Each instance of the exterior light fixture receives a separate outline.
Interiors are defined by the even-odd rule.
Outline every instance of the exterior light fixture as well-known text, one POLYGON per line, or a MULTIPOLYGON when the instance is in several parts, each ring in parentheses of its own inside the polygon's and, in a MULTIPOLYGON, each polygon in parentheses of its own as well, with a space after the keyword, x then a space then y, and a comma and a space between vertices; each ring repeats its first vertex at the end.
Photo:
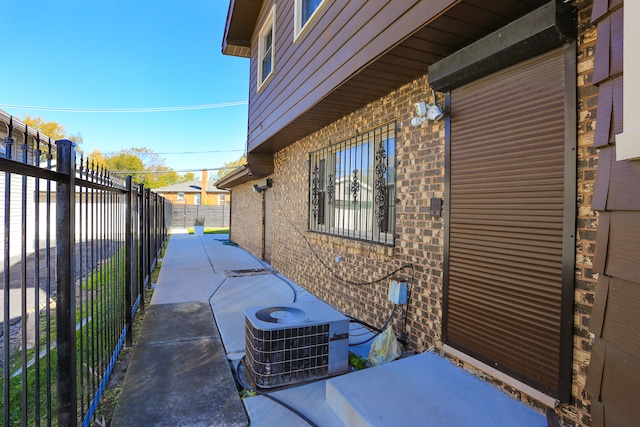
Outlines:
POLYGON ((441 120, 444 116, 442 109, 436 104, 436 99, 434 90, 432 88, 433 104, 427 104, 423 101, 418 102, 414 104, 415 111, 418 116, 411 119, 411 124, 414 126, 418 126, 422 125, 425 121, 429 120, 433 121, 437 121, 441 120))
POLYGON ((253 185, 253 188, 256 193, 260 193, 264 190, 273 186, 273 182, 272 179, 268 178, 258 182, 258 183, 253 185))

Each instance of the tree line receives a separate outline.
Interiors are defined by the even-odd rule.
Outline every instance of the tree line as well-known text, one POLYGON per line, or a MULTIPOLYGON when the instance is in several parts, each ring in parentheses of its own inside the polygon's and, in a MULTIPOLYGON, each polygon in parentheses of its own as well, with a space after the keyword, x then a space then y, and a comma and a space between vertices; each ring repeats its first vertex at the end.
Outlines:
MULTIPOLYGON (((31 128, 35 129, 54 140, 65 139, 71 140, 77 144, 77 151, 84 161, 94 169, 106 170, 113 175, 132 176, 135 183, 142 183, 147 188, 158 188, 179 183, 193 181, 197 179, 193 172, 180 174, 164 164, 164 159, 147 147, 137 147, 121 150, 115 153, 103 153, 98 148, 87 155, 82 148, 83 139, 81 134, 68 134, 65 126, 56 122, 46 122, 40 117, 31 117, 27 115, 22 121, 31 128)), ((218 174, 213 178, 218 179, 237 166, 244 164, 247 157, 243 156, 237 160, 225 163, 223 167, 218 170, 218 174)))

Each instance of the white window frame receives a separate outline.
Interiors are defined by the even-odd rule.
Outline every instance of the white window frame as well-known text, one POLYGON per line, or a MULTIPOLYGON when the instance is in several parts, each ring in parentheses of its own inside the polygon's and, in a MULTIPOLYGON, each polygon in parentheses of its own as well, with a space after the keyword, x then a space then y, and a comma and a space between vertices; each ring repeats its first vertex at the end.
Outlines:
POLYGON ((194 195, 194 205, 200 205, 202 201, 201 194, 197 193, 195 194, 194 195))
POLYGON ((275 53, 276 31, 276 5, 274 4, 271 10, 259 32, 258 41, 257 77, 257 87, 258 91, 270 80, 274 73, 275 65, 275 53), (271 67, 268 74, 263 79, 263 68, 266 55, 269 55, 271 67), (270 32, 271 34, 271 45, 267 48, 264 42, 266 34, 270 32))
POLYGON ((178 192, 177 197, 177 201, 179 202, 183 202, 184 200, 184 192, 178 192))
POLYGON ((226 194, 219 194, 218 197, 218 205, 225 206, 226 204, 226 194))
POLYGON ((304 0, 295 0, 294 15, 294 43, 299 38, 315 19, 319 14, 320 11, 329 0, 322 0, 318 5, 314 11, 307 20, 306 22, 302 23, 302 4, 304 0))

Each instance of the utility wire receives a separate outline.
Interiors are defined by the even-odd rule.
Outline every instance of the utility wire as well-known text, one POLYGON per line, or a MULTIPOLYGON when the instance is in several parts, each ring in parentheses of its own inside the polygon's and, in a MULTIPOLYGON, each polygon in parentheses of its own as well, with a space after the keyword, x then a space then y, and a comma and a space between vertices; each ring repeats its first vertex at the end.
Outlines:
POLYGON ((301 236, 309 248, 314 257, 322 264, 332 277, 346 284, 358 286, 367 285, 371 285, 385 280, 401 270, 411 267, 412 271, 415 267, 412 263, 405 264, 397 268, 386 275, 374 280, 366 282, 357 282, 346 279, 335 273, 331 267, 323 260, 320 257, 316 252, 307 238, 296 226, 281 207, 275 195, 275 191, 273 191, 273 199, 279 211, 296 232, 301 235, 301 236))
MULTIPOLYGON (((199 151, 194 151, 172 152, 154 152, 151 154, 164 155, 182 155, 201 154, 216 153, 239 152, 244 152, 246 149, 236 149, 232 150, 221 150, 199 151)), ((100 154, 107 155, 114 155, 121 154, 125 150, 114 152, 106 152, 100 154)))
POLYGON ((372 330, 376 333, 364 341, 352 344, 349 344, 349 346, 358 346, 366 343, 372 340, 385 330, 391 321, 395 313, 396 307, 398 306, 394 304, 389 316, 382 327, 379 329, 373 326, 368 324, 361 320, 350 316, 346 316, 352 321, 358 323, 372 330))
POLYGON ((226 170, 230 170, 235 168, 233 167, 220 167, 218 168, 198 168, 194 169, 168 170, 127 170, 109 171, 110 174, 116 174, 125 175, 137 173, 144 174, 164 174, 177 172, 177 173, 201 171, 204 170, 211 171, 226 170))
POLYGON ((0 104, 0 107, 17 109, 41 111, 67 112, 82 113, 146 113, 161 112, 184 111, 210 109, 236 106, 249 104, 247 100, 235 101, 219 103, 184 106, 164 107, 150 107, 128 108, 91 108, 69 107, 30 106, 10 104, 0 104))

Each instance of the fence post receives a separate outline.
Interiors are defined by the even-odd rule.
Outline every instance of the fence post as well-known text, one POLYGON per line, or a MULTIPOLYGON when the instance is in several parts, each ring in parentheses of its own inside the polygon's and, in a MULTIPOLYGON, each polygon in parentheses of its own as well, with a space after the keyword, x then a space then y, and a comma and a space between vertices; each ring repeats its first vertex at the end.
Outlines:
POLYGON ((76 346, 75 315, 75 217, 75 160, 74 143, 68 140, 57 140, 56 144, 57 148, 57 171, 65 175, 65 179, 57 183, 56 200, 56 249, 57 295, 56 302, 58 379, 57 383, 58 397, 57 409, 58 413, 58 426, 77 426, 76 346))
POLYGON ((138 190, 139 204, 139 257, 139 272, 138 293, 140 296, 140 306, 144 312, 145 306, 145 296, 144 291, 145 271, 146 271, 145 264, 146 257, 145 254, 145 227, 144 225, 146 220, 145 205, 145 193, 143 184, 139 184, 138 190))
POLYGON ((133 213, 132 204, 132 176, 126 176, 126 192, 125 223, 125 316, 126 338, 126 347, 132 347, 132 285, 134 282, 132 279, 133 234, 132 225, 132 217, 133 213))
POLYGON ((153 224, 154 229, 153 234, 153 249, 154 251, 153 256, 154 261, 155 259, 154 266, 157 262, 158 250, 158 224, 159 226, 158 217, 158 194, 152 191, 153 197, 153 215, 154 219, 153 224))
MULTIPOLYGON (((4 310, 3 323, 3 337, 10 337, 10 247, 11 225, 11 173, 4 173, 4 244, 3 281, 4 310)), ((10 400, 10 363, 3 363, 3 389, 4 425, 10 425, 10 412, 5 408, 9 408, 10 400)), ((5 148, 5 158, 12 159, 12 148, 14 141, 12 137, 13 127, 13 117, 11 117, 8 125, 7 136, 4 140, 5 148)), ((3 349, 4 361, 9 361, 11 346, 4 344, 3 349)))
POLYGON ((145 211, 146 209, 145 236, 146 237, 145 244, 146 263, 145 272, 145 281, 147 289, 150 289, 151 285, 150 280, 151 267, 152 263, 151 250, 151 222, 152 218, 151 213, 151 192, 148 187, 145 191, 145 211))

